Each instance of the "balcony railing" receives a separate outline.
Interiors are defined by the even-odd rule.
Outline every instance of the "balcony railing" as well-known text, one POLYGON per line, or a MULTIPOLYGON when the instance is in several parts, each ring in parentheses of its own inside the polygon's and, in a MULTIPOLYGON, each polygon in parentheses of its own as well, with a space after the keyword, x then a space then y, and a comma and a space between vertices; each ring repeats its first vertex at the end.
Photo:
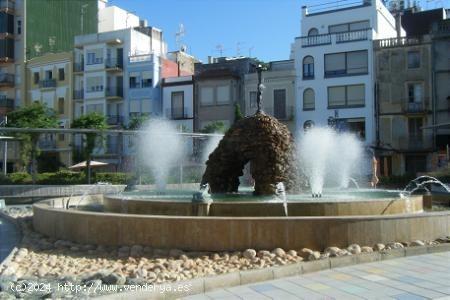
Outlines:
POLYGON ((106 97, 123 97, 123 88, 121 87, 107 87, 106 90, 106 97))
POLYGON ((377 40, 374 41, 374 47, 379 49, 380 48, 387 48, 402 47, 407 46, 416 45, 421 43, 421 38, 411 37, 395 37, 397 38, 392 38, 377 40))
POLYGON ((2 73, 0 73, 0 86, 14 86, 15 81, 15 77, 14 74, 2 73))
POLYGON ((317 35, 300 37, 299 38, 301 41, 301 47, 308 47, 335 44, 358 41, 367 40, 371 37, 370 36, 369 31, 372 29, 362 29, 364 30, 359 30, 344 32, 317 35))
POLYGON ((0 10, 2 11, 6 11, 13 12, 14 10, 14 1, 8 0, 0 0, 0 10))
POLYGON ((412 134, 410 135, 402 136, 398 138, 398 147, 400 150, 407 151, 423 151, 432 149, 433 142, 432 137, 431 135, 412 134))
POLYGON ((175 120, 189 119, 193 118, 191 111, 192 110, 188 107, 183 107, 181 108, 170 108, 166 109, 166 117, 170 119, 175 120))
POLYGON ((0 108, 9 109, 14 109, 14 99, 7 98, 6 96, 0 96, 0 108))
POLYGON ((110 125, 119 125, 123 124, 123 116, 119 115, 107 115, 107 124, 110 125))
POLYGON ((105 60, 105 68, 110 69, 122 69, 123 67, 123 60, 122 60, 110 58, 105 60))
POLYGON ((73 71, 76 72, 83 72, 84 70, 84 63, 74 63, 73 66, 73 71))
POLYGON ((402 102, 402 111, 403 113, 412 114, 418 114, 425 113, 429 111, 430 111, 428 98, 424 98, 419 102, 415 101, 413 102, 409 102, 409 99, 404 99, 406 100, 402 102))
POLYGON ((42 88, 55 88, 56 86, 56 79, 44 79, 46 80, 41 80, 39 83, 39 87, 42 88))
POLYGON ((84 99, 84 89, 80 89, 82 90, 74 90, 73 93, 73 99, 76 100, 80 100, 84 99))
POLYGON ((264 106, 263 111, 271 115, 280 120, 287 121, 292 120, 294 116, 294 107, 292 106, 288 106, 284 109, 286 110, 278 109, 275 110, 274 107, 265 107, 264 106))

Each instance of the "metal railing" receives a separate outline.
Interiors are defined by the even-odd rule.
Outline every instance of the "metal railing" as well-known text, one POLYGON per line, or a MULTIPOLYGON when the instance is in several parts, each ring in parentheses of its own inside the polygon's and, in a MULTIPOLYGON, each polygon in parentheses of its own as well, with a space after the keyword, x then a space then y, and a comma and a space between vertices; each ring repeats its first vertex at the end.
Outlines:
POLYGON ((41 150, 45 150, 56 149, 56 141, 54 140, 39 140, 38 142, 38 146, 41 150))
POLYGON ((167 108, 165 114, 167 118, 174 120, 188 119, 193 117, 191 111, 192 110, 188 107, 176 108, 167 108))
POLYGON ((79 100, 84 99, 84 89, 80 89, 82 90, 74 90, 73 93, 73 99, 75 100, 79 100))
POLYGON ((411 134, 412 135, 400 136, 397 141, 399 150, 410 151, 415 151, 428 150, 432 148, 433 144, 432 136, 431 135, 411 134))
POLYGON ((286 109, 284 110, 277 110, 276 112, 274 107, 264 107, 263 110, 264 111, 269 114, 278 119, 283 121, 287 121, 293 119, 294 115, 294 106, 286 106, 286 109))
POLYGON ((129 58, 129 62, 132 63, 136 63, 149 61, 153 61, 153 54, 141 54, 143 55, 138 55, 130 56, 129 58))
POLYGON ((324 34, 308 36, 299 37, 301 41, 301 47, 308 47, 333 44, 333 42, 337 44, 342 43, 358 41, 367 40, 369 39, 369 34, 370 28, 366 29, 351 31, 335 33, 324 34))
POLYGON ((15 81, 15 78, 14 74, 2 73, 0 73, 0 85, 14 85, 15 81))
POLYGON ((73 66, 73 71, 76 72, 83 72, 84 70, 84 63, 74 63, 73 66))
POLYGON ((0 0, 0 10, 14 10, 15 6, 14 1, 8 0, 0 0))
POLYGON ((424 98, 420 101, 409 102, 409 99, 405 99, 402 103, 402 112, 405 113, 425 113, 430 110, 429 105, 429 100, 428 98, 424 98))
POLYGON ((114 87, 108 86, 106 89, 106 97, 123 97, 123 88, 121 87, 114 87))
POLYGON ((123 116, 119 115, 107 115, 107 124, 110 125, 119 125, 123 124, 123 116))
POLYGON ((318 4, 310 5, 307 6, 307 15, 312 14, 317 14, 322 13, 331 12, 336 10, 347 9, 360 6, 370 6, 372 1, 370 0, 339 0, 335 1, 326 1, 318 4))
POLYGON ((42 88, 55 88, 56 86, 56 79, 44 79, 46 80, 41 80, 39 83, 39 87, 42 88))
POLYGON ((122 69, 123 67, 123 60, 120 60, 116 58, 109 58, 105 60, 105 68, 110 69, 122 69))

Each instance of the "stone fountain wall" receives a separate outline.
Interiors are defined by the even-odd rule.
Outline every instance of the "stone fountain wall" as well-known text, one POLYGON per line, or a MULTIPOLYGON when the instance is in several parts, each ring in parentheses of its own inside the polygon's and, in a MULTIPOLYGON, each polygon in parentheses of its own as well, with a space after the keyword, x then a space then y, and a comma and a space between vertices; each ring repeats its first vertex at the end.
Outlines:
POLYGON ((250 161, 250 172, 255 182, 255 195, 274 195, 276 190, 275 185, 280 182, 284 183, 287 191, 293 191, 299 188, 298 172, 296 162, 296 153, 294 140, 288 128, 275 118, 263 113, 259 113, 236 122, 227 132, 206 163, 207 167, 202 179, 202 183, 208 183, 212 193, 230 193, 238 191, 239 181, 238 177, 243 175, 243 168, 250 161))

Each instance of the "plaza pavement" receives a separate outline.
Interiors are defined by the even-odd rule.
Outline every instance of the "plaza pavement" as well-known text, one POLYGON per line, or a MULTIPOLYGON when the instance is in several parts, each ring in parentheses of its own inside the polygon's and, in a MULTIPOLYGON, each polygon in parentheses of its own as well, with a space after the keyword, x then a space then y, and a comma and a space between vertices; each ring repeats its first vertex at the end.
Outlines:
POLYGON ((297 276, 222 289, 183 298, 192 300, 215 299, 280 299, 286 300, 293 299, 392 299, 406 300, 427 299, 450 299, 450 252, 437 253, 396 259, 356 265, 297 276))
POLYGON ((20 241, 20 234, 17 229, 15 225, 10 222, 0 215, 0 263, 9 255, 12 250, 20 241))

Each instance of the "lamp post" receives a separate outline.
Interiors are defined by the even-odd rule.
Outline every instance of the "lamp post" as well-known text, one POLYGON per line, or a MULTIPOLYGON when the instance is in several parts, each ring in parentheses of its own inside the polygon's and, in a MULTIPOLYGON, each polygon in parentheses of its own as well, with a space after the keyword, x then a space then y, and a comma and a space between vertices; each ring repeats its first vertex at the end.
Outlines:
POLYGON ((262 72, 263 68, 261 64, 258 64, 256 68, 257 73, 258 77, 257 92, 257 113, 261 113, 262 111, 261 107, 262 101, 262 86, 261 82, 262 76, 262 72))

